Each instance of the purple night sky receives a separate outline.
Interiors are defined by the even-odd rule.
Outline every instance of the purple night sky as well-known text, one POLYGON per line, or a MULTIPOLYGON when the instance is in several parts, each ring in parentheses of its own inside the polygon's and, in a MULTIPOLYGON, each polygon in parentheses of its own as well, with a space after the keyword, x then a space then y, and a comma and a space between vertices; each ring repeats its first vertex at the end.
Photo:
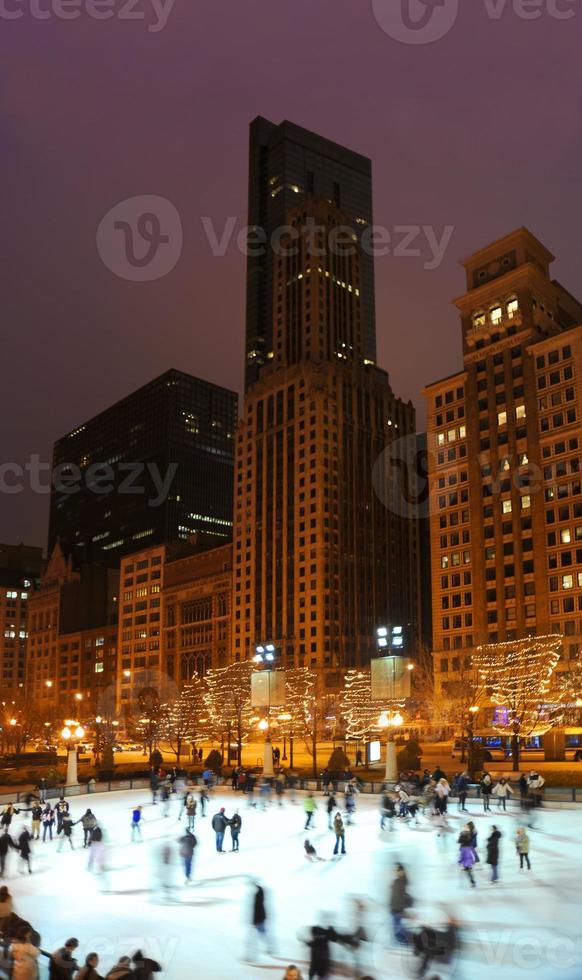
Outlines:
MULTIPOLYGON (((375 222, 391 229, 403 225, 455 226, 440 268, 427 271, 430 249, 421 239, 421 256, 376 259, 378 362, 389 370, 395 392, 417 403, 420 429, 425 422, 420 388, 460 367, 460 337, 452 299, 465 289, 459 259, 524 223, 559 257, 553 272, 573 293, 579 292, 582 126, 582 4, 564 0, 541 0, 538 19, 525 20, 504 0, 463 0, 455 27, 437 43, 412 45, 393 40, 379 25, 369 0, 213 0, 176 0, 165 29, 152 33, 152 0, 138 0, 135 10, 147 19, 97 21, 84 11, 79 20, 36 19, 31 8, 48 9, 57 0, 3 0, 2 11, 23 11, 21 19, 9 20, 0 12, 2 186, 4 190, 1 461, 25 464, 34 453, 48 464, 54 439, 170 366, 240 390, 243 371, 245 259, 233 243, 224 257, 213 257, 200 217, 208 216, 219 231, 229 216, 237 218, 237 232, 246 222, 248 122, 259 113, 277 122, 286 118, 370 156, 374 162, 375 222), (96 248, 96 231, 104 215, 120 200, 143 194, 166 196, 180 212, 184 234, 183 256, 172 272, 156 282, 132 283, 115 276, 103 265, 96 248), (556 18, 555 12, 573 12, 570 20, 556 18)), ((0 497, 0 541, 46 545, 48 497, 28 490, 0 497)), ((118 12, 125 0, 108 0, 118 12)))

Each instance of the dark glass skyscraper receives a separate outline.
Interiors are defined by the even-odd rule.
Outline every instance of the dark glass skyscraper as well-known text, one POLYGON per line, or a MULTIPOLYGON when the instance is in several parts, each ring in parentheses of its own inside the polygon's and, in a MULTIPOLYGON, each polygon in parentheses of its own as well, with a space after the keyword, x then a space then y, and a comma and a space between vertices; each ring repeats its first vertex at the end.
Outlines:
MULTIPOLYGON (((273 334, 272 329, 274 260, 276 256, 271 244, 273 233, 285 223, 286 215, 300 204, 303 198, 315 198, 326 201, 340 209, 359 239, 362 233, 372 222, 372 188, 371 163, 369 159, 287 121, 278 125, 258 116, 251 124, 249 166, 249 226, 261 228, 266 235, 267 243, 261 254, 249 256, 247 270, 246 347, 245 382, 246 388, 258 378, 260 367, 273 351, 273 334)), ((374 283, 373 256, 362 251, 360 261, 363 319, 362 328, 363 356, 373 363, 376 358, 374 283)))
POLYGON ((120 557, 148 546, 185 540, 195 533, 231 540, 232 529, 234 437, 237 415, 237 393, 171 369, 60 439, 54 446, 49 537, 49 555, 58 539, 77 565, 84 561, 118 565, 120 557))

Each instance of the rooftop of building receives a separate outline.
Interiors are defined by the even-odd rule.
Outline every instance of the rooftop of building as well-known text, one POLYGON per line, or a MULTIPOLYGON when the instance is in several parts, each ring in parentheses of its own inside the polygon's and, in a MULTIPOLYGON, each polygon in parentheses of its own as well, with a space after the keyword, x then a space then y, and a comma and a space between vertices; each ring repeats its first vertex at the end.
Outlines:
POLYGON ((319 154, 323 154, 338 162, 361 170, 364 175, 370 176, 372 167, 371 161, 368 157, 327 138, 323 137, 288 120, 284 120, 280 123, 274 123, 262 116, 258 116, 251 122, 251 132, 263 128, 265 135, 278 133, 281 139, 288 139, 319 154))

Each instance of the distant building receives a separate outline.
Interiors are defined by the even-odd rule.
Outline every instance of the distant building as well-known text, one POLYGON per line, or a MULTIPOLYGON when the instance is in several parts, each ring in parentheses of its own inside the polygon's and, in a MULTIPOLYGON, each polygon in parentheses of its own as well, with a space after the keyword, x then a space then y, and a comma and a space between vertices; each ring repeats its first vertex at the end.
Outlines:
POLYGON ((234 437, 237 414, 237 393, 171 369, 58 440, 54 446, 49 538, 49 552, 58 540, 77 566, 83 562, 118 567, 120 558, 141 548, 186 540, 194 533, 230 540, 232 535, 232 512, 234 437))
POLYGON ((41 548, 0 544, 0 688, 5 698, 23 688, 25 680, 25 667, 29 604, 31 595, 38 586, 43 563, 41 548))
POLYGON ((427 387, 431 509, 431 552, 433 607, 433 653, 437 687, 449 690, 470 666, 475 644, 510 640, 556 632, 566 636, 558 670, 568 670, 579 660, 582 633, 582 305, 550 276, 551 254, 525 227, 477 252, 464 262, 468 291, 455 302, 461 316, 464 370, 427 387))

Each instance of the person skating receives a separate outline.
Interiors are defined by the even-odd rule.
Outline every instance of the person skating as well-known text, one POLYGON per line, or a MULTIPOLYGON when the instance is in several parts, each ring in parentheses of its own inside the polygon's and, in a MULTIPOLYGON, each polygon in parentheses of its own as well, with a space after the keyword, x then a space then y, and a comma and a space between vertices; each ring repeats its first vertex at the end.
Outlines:
MULTIPOLYGON (((25 826, 18 837, 17 848, 19 851, 21 859, 27 869, 29 874, 32 873, 30 862, 31 850, 31 845, 32 836, 25 826)), ((25 874, 25 871, 20 872, 25 874)))
POLYGON ((239 852, 239 835, 242 828, 242 819, 237 809, 235 811, 229 823, 232 843, 232 852, 239 852))
POLYGON ((481 793, 482 791, 483 807, 485 812, 490 811, 490 800, 493 787, 492 779, 490 773, 487 771, 483 771, 480 781, 481 793))
POLYGON ((394 877, 392 881, 390 892, 390 912, 392 920, 394 939, 397 943, 404 944, 407 942, 407 933, 402 921, 407 909, 413 904, 408 892, 408 879, 405 868, 401 863, 396 864, 394 877))
POLYGON ((31 942, 31 928, 27 925, 23 925, 18 930, 16 937, 10 947, 10 953, 13 965, 11 974, 12 980, 35 980, 38 976, 38 969, 37 960, 40 954, 40 949, 31 942))
POLYGON ((393 822, 396 815, 396 800, 395 795, 386 791, 382 794, 380 813, 380 829, 384 830, 386 826, 386 821, 388 821, 389 830, 392 831, 394 829, 393 822))
POLYGON ((65 813, 62 818, 61 825, 61 832, 62 836, 59 837, 59 842, 57 848, 60 852, 65 841, 69 841, 70 849, 73 850, 74 848, 72 839, 74 823, 69 813, 65 813))
POLYGON ((527 778, 523 772, 519 778, 518 782, 520 795, 520 810, 526 810, 526 802, 528 793, 528 789, 527 778))
POLYGON ((32 837, 35 841, 40 839, 40 829, 42 818, 42 807, 38 801, 31 806, 31 815, 32 837))
POLYGON ((472 821, 468 821, 467 825, 466 825, 470 835, 470 842, 474 852, 475 863, 480 863, 480 859, 478 853, 478 836, 477 831, 475 825, 472 821))
POLYGON ((340 813, 339 811, 335 814, 333 827, 336 839, 333 854, 337 856, 341 841, 341 854, 346 855, 345 842, 345 827, 340 813))
POLYGON ((62 796, 56 805, 55 811, 57 822, 57 828, 56 833, 58 837, 61 834, 64 817, 70 813, 70 805, 62 796))
POLYGON ((321 980, 325 980, 329 976, 330 966, 330 942, 336 941, 337 935, 334 929, 317 926, 311 927, 311 939, 306 943, 310 950, 309 980, 314 980, 315 976, 321 980))
POLYGON ((527 866, 527 870, 531 870, 531 864, 529 856, 530 848, 530 842, 529 837, 525 829, 520 827, 517 831, 515 840, 516 850, 519 856, 520 866, 520 870, 523 870, 524 862, 527 866))
POLYGON ((206 807, 209 802, 209 797, 207 789, 205 785, 202 785, 200 792, 201 818, 205 817, 206 813, 206 807))
POLYGON ((447 809, 448 799, 451 789, 449 784, 445 777, 441 777, 438 781, 435 788, 435 802, 438 813, 446 813, 447 809))
POLYGON ((126 978, 134 977, 134 973, 132 969, 130 957, 126 955, 120 958, 113 968, 111 968, 106 975, 106 980, 126 980, 126 978))
POLYGON ((145 956, 141 950, 137 950, 132 957, 133 967, 133 975, 136 980, 153 980, 154 973, 160 973, 163 967, 156 961, 145 956))
POLYGON ((21 811, 11 803, 8 803, 5 808, 0 818, 0 825, 2 832, 9 833, 13 817, 21 811))
POLYGON ((318 861, 320 862, 326 860, 318 856, 315 848, 308 838, 304 842, 304 849, 305 855, 307 860, 311 863, 318 861))
POLYGON ((247 962, 252 962, 254 958, 256 949, 257 941, 259 938, 263 940, 269 955, 273 955, 273 950, 267 923, 268 919, 266 905, 265 893, 262 886, 257 883, 254 886, 255 890, 252 903, 251 928, 249 936, 249 945, 247 953, 247 962))
POLYGON ((55 822, 55 814, 48 801, 42 811, 41 821, 42 819, 43 833, 42 841, 46 841, 47 832, 51 841, 53 836, 53 829, 55 822))
POLYGON ((187 819, 187 828, 194 831, 197 807, 197 802, 192 792, 188 792, 184 800, 184 807, 187 819))
POLYGON ((332 815, 333 811, 337 809, 337 804, 335 796, 331 791, 327 796, 327 801, 326 806, 328 818, 328 829, 332 830, 332 815))
POLYGON ((3 933, 5 920, 9 918, 14 913, 13 900, 8 888, 5 886, 0 886, 0 935, 3 933))
POLYGON ((475 863, 475 853, 473 848, 470 843, 470 838, 468 834, 466 842, 461 844, 460 849, 458 862, 462 867, 470 881, 472 887, 475 887, 475 881, 473 873, 473 867, 475 863))
POLYGON ((306 818, 304 829, 308 829, 312 825, 317 805, 312 793, 309 791, 305 800, 304 807, 306 818))
POLYGON ((459 775, 457 783, 458 803, 458 809, 463 812, 467 812, 466 803, 469 784, 469 775, 466 771, 459 775))
POLYGON ((493 795, 497 796, 499 810, 502 806, 504 811, 506 811, 506 803, 509 796, 513 795, 513 791, 508 781, 505 777, 502 777, 493 789, 493 795))
POLYGON ((132 810, 131 831, 131 839, 134 843, 137 840, 141 841, 143 840, 141 827, 143 819, 142 806, 138 805, 132 810))
POLYGON ((158 772, 153 766, 150 772, 150 787, 152 795, 152 805, 157 805, 157 800, 159 788, 159 781, 160 783, 158 772))
POLYGON ((8 832, 5 832, 0 835, 0 877, 3 877, 5 873, 6 862, 8 851, 12 848, 16 849, 17 846, 8 832))
POLYGON ((92 871, 95 865, 100 872, 105 871, 105 845, 103 837, 103 832, 99 826, 95 826, 91 832, 89 850, 88 871, 92 871))
POLYGON ((493 824, 491 833, 487 840, 487 853, 486 862, 491 866, 492 872, 491 882, 494 883, 499 880, 498 870, 499 858, 499 851, 501 834, 497 827, 493 824))
POLYGON ((346 785, 345 792, 345 806, 347 818, 347 825, 352 824, 354 815, 356 810, 356 790, 354 784, 350 782, 346 785))
POLYGON ((278 806, 281 807, 283 806, 283 799, 285 791, 285 783, 283 775, 280 772, 276 777, 274 783, 275 792, 277 800, 278 806))
POLYGON ((75 978, 75 980, 102 980, 101 976, 97 971, 97 967, 99 963, 99 957, 97 953, 94 952, 87 955, 84 966, 80 969, 75 978))
POLYGON ((189 884, 191 880, 194 851, 197 845, 197 838, 190 829, 187 829, 185 834, 179 839, 180 851, 180 855, 183 861, 185 874, 185 883, 189 884))
POLYGON ((78 962, 73 955, 80 944, 76 938, 67 939, 65 945, 49 955, 49 976, 50 980, 71 980, 78 968, 78 962))
POLYGON ((90 845, 92 831, 97 825, 97 819, 91 810, 87 809, 85 813, 80 820, 75 822, 83 824, 82 825, 84 837, 83 844, 84 849, 90 845))
POLYGON ((224 853, 223 848, 224 837, 229 821, 225 814, 225 808, 221 808, 220 811, 213 816, 211 824, 216 836, 216 851, 220 853, 224 853))

